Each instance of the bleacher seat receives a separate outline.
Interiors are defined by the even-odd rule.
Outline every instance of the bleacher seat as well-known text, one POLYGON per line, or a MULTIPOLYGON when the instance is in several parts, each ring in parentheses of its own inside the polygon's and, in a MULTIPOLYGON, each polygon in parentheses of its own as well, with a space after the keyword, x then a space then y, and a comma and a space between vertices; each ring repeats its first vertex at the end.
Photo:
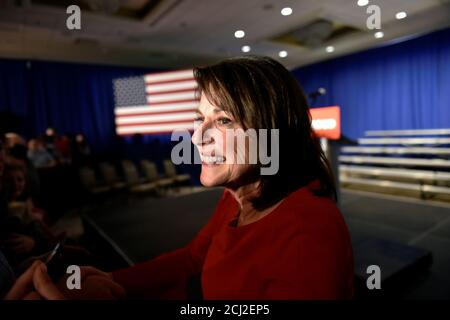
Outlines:
POLYGON ((345 187, 354 187, 362 186, 366 188, 374 188, 373 191, 385 191, 390 190, 414 192, 425 198, 435 196, 446 198, 450 195, 450 129, 431 129, 427 130, 401 130, 379 131, 368 131, 365 138, 358 139, 359 145, 342 147, 339 158, 340 164, 339 168, 341 184, 345 187))

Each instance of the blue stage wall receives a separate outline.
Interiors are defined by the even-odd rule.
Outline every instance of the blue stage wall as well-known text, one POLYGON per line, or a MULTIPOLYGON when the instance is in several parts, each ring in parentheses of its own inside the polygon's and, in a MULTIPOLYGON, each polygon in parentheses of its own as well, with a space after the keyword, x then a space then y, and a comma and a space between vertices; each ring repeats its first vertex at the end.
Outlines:
POLYGON ((327 94, 317 99, 315 106, 337 105, 341 106, 343 134, 351 138, 357 138, 362 136, 365 130, 407 129, 450 128, 450 28, 411 40, 362 52, 293 70, 294 75, 304 87, 306 92, 314 92, 320 87, 327 88, 327 94))
MULTIPOLYGON (((294 74, 304 87, 307 94, 322 86, 328 90, 327 94, 316 101, 315 106, 341 105, 343 133, 351 138, 358 138, 367 130, 392 129, 450 128, 450 28, 408 41, 363 52, 293 70, 294 74)), ((22 124, 18 130, 27 137, 42 134, 47 126, 53 126, 61 133, 68 132, 72 133, 83 132, 97 152, 102 152, 115 148, 120 141, 115 134, 113 107, 114 103, 112 81, 116 78, 143 74, 157 70, 153 69, 20 60, 0 59, 0 111, 11 111, 23 119, 22 124)), ((148 144, 157 141, 166 147, 170 142, 170 136, 143 137, 141 143, 148 144)), ((124 145, 130 144, 129 138, 124 145)))

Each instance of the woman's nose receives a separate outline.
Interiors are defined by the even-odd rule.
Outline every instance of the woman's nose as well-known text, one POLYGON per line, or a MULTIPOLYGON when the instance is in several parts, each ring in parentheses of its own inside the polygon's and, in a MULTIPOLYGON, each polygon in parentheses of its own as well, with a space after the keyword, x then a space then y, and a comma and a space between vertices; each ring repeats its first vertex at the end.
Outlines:
POLYGON ((191 139, 193 144, 196 145, 200 146, 212 143, 214 141, 213 136, 211 133, 211 127, 208 123, 204 122, 204 123, 200 125, 195 129, 191 139))

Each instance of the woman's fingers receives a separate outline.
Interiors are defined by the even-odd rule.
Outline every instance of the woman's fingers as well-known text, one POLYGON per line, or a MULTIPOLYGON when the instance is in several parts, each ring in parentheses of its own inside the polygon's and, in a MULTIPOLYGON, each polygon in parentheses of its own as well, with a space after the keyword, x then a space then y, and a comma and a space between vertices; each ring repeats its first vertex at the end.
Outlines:
POLYGON ((34 240, 30 237, 21 235, 20 236, 16 236, 12 237, 7 240, 5 240, 5 244, 10 247, 14 252, 18 254, 27 253, 32 250, 35 244, 34 240))
POLYGON ((22 243, 23 243, 23 238, 21 237, 16 237, 14 238, 10 238, 6 240, 5 239, 5 244, 8 245, 13 246, 11 245, 16 245, 22 243))
POLYGON ((11 248, 12 250, 13 251, 18 254, 26 253, 30 250, 28 250, 28 246, 25 244, 19 244, 11 248))
POLYGON ((7 237, 5 238, 10 239, 12 239, 19 238, 23 236, 23 234, 13 233, 9 233, 7 237))
POLYGON ((24 298, 28 294, 33 291, 33 276, 34 272, 37 267, 41 262, 39 261, 35 261, 16 281, 12 288, 5 297, 5 300, 15 300, 24 298))
POLYGON ((64 295, 60 292, 49 276, 48 277, 47 270, 45 264, 41 263, 38 267, 35 268, 33 276, 33 280, 34 286, 37 292, 44 298, 48 300, 60 300, 65 299, 64 295))
POLYGON ((111 275, 91 267, 83 268, 82 276, 84 279, 81 290, 73 290, 77 292, 67 292, 62 287, 60 291, 48 275, 45 264, 40 261, 35 261, 32 265, 16 282, 13 287, 4 299, 24 299, 31 300, 40 299, 57 300, 66 298, 62 292, 63 290, 70 298, 70 294, 81 299, 117 299, 124 298, 126 294, 124 289, 120 285, 113 281, 111 275))
POLYGON ((11 237, 16 237, 21 236, 21 234, 13 232, 12 232, 8 234, 10 238, 11 237))
POLYGON ((117 283, 112 280, 105 278, 106 277, 91 276, 90 279, 97 278, 101 284, 102 283, 105 287, 107 287, 111 293, 113 297, 120 298, 126 297, 126 293, 124 288, 117 283))
POLYGON ((122 299, 126 297, 125 290, 118 284, 103 275, 94 274, 96 275, 90 274, 92 275, 85 276, 81 283, 81 289, 77 290, 69 290, 67 286, 60 281, 59 284, 60 289, 68 299, 79 300, 111 300, 122 299))
POLYGON ((42 298, 39 293, 38 293, 35 291, 32 292, 26 295, 23 299, 24 300, 42 300, 42 298))
POLYGON ((88 276, 95 275, 102 276, 112 280, 112 276, 110 273, 104 272, 100 270, 90 266, 84 266, 82 267, 81 268, 81 278, 83 279, 88 276))

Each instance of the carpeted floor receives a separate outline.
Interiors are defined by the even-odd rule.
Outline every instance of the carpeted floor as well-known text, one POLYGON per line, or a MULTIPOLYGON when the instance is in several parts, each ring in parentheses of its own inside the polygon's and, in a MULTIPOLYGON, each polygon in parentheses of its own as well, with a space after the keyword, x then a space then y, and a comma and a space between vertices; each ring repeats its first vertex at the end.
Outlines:
POLYGON ((433 258, 433 262, 428 273, 412 278, 409 285, 403 292, 403 298, 414 299, 450 299, 450 205, 436 202, 416 200, 408 198, 393 197, 370 193, 350 191, 343 191, 341 195, 341 210, 350 230, 354 248, 368 238, 376 238, 431 251, 433 258))
MULTIPOLYGON (((386 261, 380 261, 380 265, 401 265, 408 256, 410 247, 432 252, 433 262, 429 271, 414 275, 401 289, 398 298, 425 299, 450 299, 450 205, 369 193, 344 190, 341 195, 340 207, 351 234, 355 256, 355 270, 363 270, 364 266, 357 264, 372 259, 386 259, 386 255, 381 257, 379 248, 371 250, 368 240, 378 239, 386 242, 389 246, 399 244, 392 251, 386 261)), ((136 199, 123 205, 111 204, 87 215, 86 218, 128 262, 135 263, 145 261, 161 253, 175 249, 188 243, 202 226, 208 221, 223 190, 219 189, 196 189, 194 193, 188 192, 175 193, 166 198, 158 199, 136 199)))

